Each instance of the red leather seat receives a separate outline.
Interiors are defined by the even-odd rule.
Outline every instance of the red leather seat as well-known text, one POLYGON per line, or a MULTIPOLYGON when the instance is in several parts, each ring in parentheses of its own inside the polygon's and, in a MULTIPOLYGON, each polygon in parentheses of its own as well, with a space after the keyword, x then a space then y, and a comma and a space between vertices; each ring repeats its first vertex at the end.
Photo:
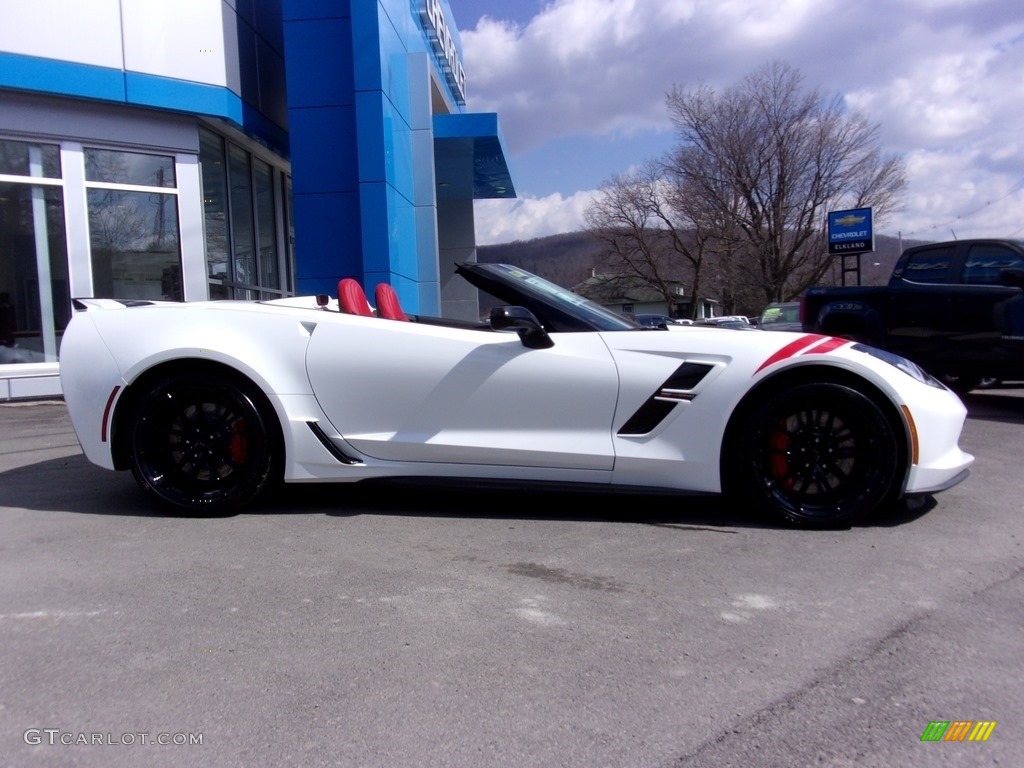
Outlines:
POLYGON ((389 284, 381 283, 376 286, 375 293, 375 297, 378 313, 382 318, 407 322, 408 318, 402 309, 397 295, 394 289, 389 284))
POLYGON ((373 313, 369 305, 362 287, 357 281, 351 278, 342 278, 338 284, 338 290, 339 304, 342 312, 361 316, 372 317, 373 313))

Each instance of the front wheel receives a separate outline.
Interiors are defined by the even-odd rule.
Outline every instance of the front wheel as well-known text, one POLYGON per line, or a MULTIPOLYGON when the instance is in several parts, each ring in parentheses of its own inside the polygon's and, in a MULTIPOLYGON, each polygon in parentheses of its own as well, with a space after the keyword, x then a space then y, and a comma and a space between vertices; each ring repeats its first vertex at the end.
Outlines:
POLYGON ((247 392, 229 380, 196 374, 178 374, 153 384, 137 401, 130 433, 130 464, 133 475, 141 487, 164 505, 179 512, 203 515, 225 514, 252 500, 269 482, 274 464, 273 445, 265 415, 247 392))
POLYGON ((901 460, 898 439, 888 418, 869 397, 850 387, 834 383, 808 383, 773 392, 752 408, 752 418, 737 431, 738 459, 734 477, 741 491, 784 521, 806 526, 828 527, 845 526, 877 508, 896 494, 901 460))

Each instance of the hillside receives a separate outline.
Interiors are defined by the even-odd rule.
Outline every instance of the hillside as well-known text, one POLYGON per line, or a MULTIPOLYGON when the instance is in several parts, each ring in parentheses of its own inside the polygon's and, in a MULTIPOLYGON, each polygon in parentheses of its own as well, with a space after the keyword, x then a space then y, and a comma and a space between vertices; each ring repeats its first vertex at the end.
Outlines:
MULTIPOLYGON (((602 245, 585 232, 571 232, 536 239, 477 247, 477 261, 489 263, 509 263, 523 268, 562 286, 571 287, 591 276, 595 270, 599 272, 608 271, 601 258, 602 245)), ((901 251, 899 238, 881 235, 876 237, 876 251, 861 256, 861 283, 865 285, 880 285, 886 283, 901 251)), ((836 257, 833 270, 821 283, 828 285, 842 284, 841 259, 836 257)), ((760 312, 760 307, 741 307, 731 310, 746 314, 760 312)), ((846 279, 847 284, 856 284, 856 275, 850 272, 846 279)), ((904 248, 924 242, 906 240, 901 244, 904 248)), ((848 262, 851 267, 855 265, 855 259, 851 257, 848 262)))

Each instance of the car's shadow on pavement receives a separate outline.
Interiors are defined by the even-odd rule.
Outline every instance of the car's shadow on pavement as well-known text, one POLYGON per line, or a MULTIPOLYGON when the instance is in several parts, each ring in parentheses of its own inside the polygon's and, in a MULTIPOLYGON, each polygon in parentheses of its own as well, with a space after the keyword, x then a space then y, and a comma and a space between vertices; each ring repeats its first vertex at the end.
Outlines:
MULTIPOLYGON (((284 484, 270 490, 237 515, 321 514, 333 517, 372 515, 486 518, 528 520, 566 520, 641 524, 680 529, 699 529, 729 533, 746 528, 788 529, 752 508, 742 508, 716 497, 617 491, 583 492, 564 488, 511 486, 503 484, 479 486, 472 481, 376 481, 359 483, 284 484)), ((191 519, 167 511, 157 505, 137 486, 129 472, 111 472, 91 465, 82 454, 27 465, 0 473, 0 507, 99 515, 191 519)), ((855 527, 890 527, 912 523, 936 505, 928 496, 924 501, 896 505, 858 522, 855 527)))
POLYGON ((618 523, 622 522, 724 529, 731 527, 773 527, 753 512, 732 509, 716 497, 617 491, 581 491, 559 487, 541 487, 494 484, 475 485, 472 481, 456 481, 452 483, 405 481, 367 481, 354 485, 330 484, 287 486, 275 490, 257 505, 246 510, 243 514, 276 513, 280 511, 321 511, 332 516, 349 516, 362 514, 439 517, 467 517, 497 519, 542 520, 558 519, 618 523))

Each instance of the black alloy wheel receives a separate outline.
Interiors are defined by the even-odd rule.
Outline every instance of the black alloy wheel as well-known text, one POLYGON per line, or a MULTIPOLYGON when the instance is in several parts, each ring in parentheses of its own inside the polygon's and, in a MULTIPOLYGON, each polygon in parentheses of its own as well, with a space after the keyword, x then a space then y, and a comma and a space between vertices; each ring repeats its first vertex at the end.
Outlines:
POLYGON ((273 447, 266 418, 249 394, 231 381, 198 374, 179 374, 153 384, 137 401, 130 433, 130 462, 132 472, 139 485, 165 506, 180 513, 211 515, 228 513, 252 500, 269 482, 274 464, 273 447))
POLYGON ((825 527, 846 526, 892 499, 898 489, 901 457, 894 428, 882 410, 867 395, 838 383, 807 383, 773 393, 754 409, 748 432, 740 435, 739 482, 754 499, 784 521, 804 526, 825 527))

